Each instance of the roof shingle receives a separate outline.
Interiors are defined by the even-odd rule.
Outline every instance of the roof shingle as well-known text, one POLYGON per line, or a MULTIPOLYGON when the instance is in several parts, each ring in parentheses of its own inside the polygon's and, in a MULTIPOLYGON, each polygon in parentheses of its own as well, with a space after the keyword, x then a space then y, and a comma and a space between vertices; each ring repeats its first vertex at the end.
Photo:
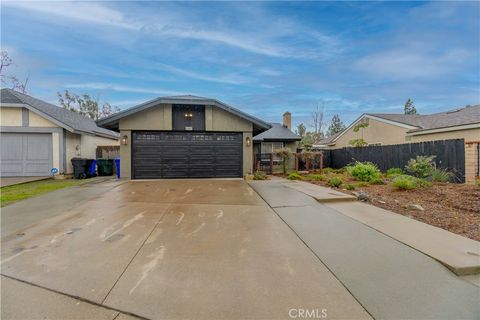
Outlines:
POLYGON ((75 112, 65 109, 16 91, 5 88, 1 90, 0 97, 0 101, 2 104, 15 103, 25 104, 43 113, 70 128, 74 130, 92 134, 105 136, 113 138, 118 138, 119 134, 113 131, 102 128, 97 126, 94 120, 93 120, 75 112))

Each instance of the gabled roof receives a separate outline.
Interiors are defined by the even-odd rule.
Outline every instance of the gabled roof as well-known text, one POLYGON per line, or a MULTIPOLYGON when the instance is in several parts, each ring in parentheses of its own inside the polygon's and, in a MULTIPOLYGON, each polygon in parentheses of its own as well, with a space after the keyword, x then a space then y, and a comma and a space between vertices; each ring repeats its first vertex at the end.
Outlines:
POLYGON ((472 106, 468 106, 448 111, 425 115, 385 114, 380 113, 368 114, 384 119, 414 126, 419 128, 411 130, 427 130, 450 127, 471 124, 480 123, 480 105, 476 105, 472 106))
POLYGON ((469 126, 480 127, 480 105, 473 105, 455 109, 449 111, 436 113, 427 115, 413 114, 415 115, 377 113, 367 113, 363 114, 358 118, 349 126, 341 132, 326 139, 326 141, 329 145, 333 143, 346 132, 364 118, 369 118, 395 125, 408 129, 407 134, 413 135, 418 134, 424 134, 429 131, 440 130, 446 131, 459 129, 459 127, 469 126))
POLYGON ((172 96, 160 97, 122 111, 111 116, 98 120, 97 124, 103 127, 110 128, 118 128, 118 121, 122 118, 129 116, 136 113, 161 104, 186 104, 209 105, 213 105, 248 121, 253 123, 256 129, 255 131, 260 131, 268 129, 272 126, 271 125, 255 117, 243 112, 216 99, 209 98, 190 95, 183 95, 179 96, 172 96))
POLYGON ((289 129, 283 125, 279 123, 271 123, 272 127, 268 130, 261 133, 253 137, 253 142, 272 141, 300 141, 301 137, 294 133, 289 129))
POLYGON ((71 132, 80 133, 88 133, 109 138, 117 139, 120 135, 113 131, 98 127, 94 120, 69 110, 65 109, 16 91, 7 88, 3 88, 0 93, 0 103, 3 105, 20 105, 42 116, 61 127, 71 132))

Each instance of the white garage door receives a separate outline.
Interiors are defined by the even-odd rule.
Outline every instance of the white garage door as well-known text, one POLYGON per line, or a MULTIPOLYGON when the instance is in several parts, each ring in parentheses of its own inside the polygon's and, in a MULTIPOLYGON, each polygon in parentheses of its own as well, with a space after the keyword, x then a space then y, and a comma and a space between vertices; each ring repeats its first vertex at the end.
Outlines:
POLYGON ((18 176, 48 176, 52 167, 52 138, 51 134, 33 133, 2 133, 0 137, 1 141, 1 153, 0 157, 1 165, 1 176, 5 177, 18 176))

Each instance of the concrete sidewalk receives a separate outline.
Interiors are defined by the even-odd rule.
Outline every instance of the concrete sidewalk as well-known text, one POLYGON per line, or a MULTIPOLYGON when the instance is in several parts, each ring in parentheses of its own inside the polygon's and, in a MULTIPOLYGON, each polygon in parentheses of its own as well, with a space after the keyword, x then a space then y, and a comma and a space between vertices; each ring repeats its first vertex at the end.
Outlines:
POLYGON ((478 319, 480 312, 480 288, 459 278, 438 262, 412 248, 401 243, 314 200, 310 197, 277 181, 253 181, 249 183, 275 211, 309 247, 349 290, 374 318, 391 319, 478 319))
POLYGON ((120 319, 129 320, 140 319, 119 312, 114 310, 102 307, 48 290, 34 286, 2 276, 1 277, 1 283, 2 287, 1 294, 1 319, 67 319, 72 320, 81 319, 116 320, 120 319))

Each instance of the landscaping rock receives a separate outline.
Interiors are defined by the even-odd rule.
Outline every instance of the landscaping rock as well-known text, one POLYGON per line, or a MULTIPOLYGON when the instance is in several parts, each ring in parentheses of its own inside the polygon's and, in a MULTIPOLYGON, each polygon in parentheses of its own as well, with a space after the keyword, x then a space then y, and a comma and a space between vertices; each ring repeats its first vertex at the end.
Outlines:
POLYGON ((405 207, 409 210, 425 211, 425 210, 421 205, 415 204, 409 204, 405 207))
POLYGON ((364 192, 353 192, 353 193, 357 198, 359 201, 363 201, 366 202, 371 200, 371 196, 368 194, 364 192))

